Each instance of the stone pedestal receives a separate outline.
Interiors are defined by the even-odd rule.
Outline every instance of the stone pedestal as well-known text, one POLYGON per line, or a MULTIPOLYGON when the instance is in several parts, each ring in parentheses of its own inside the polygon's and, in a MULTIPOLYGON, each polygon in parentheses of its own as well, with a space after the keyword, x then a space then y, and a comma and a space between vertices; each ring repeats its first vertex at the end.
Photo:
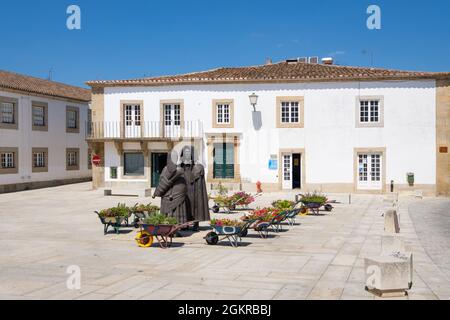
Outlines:
POLYGON ((385 232, 388 233, 392 234, 396 234, 400 233, 400 230, 399 217, 396 210, 388 210, 385 214, 385 232))
POLYGON ((394 297, 407 295, 407 291, 412 288, 413 274, 413 262, 412 253, 396 253, 398 254, 383 255, 365 258, 366 282, 366 290, 382 297, 394 297))

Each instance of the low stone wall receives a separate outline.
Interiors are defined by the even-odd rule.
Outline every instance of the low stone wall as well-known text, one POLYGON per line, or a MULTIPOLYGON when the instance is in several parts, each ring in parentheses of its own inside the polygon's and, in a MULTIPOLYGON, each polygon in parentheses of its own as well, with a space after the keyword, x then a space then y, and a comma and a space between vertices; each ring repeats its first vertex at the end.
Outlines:
POLYGON ((23 183, 16 184, 0 185, 0 194, 4 193, 8 193, 24 191, 29 190, 39 189, 64 185, 93 181, 91 177, 83 177, 85 178, 63 179, 59 180, 43 181, 23 183))

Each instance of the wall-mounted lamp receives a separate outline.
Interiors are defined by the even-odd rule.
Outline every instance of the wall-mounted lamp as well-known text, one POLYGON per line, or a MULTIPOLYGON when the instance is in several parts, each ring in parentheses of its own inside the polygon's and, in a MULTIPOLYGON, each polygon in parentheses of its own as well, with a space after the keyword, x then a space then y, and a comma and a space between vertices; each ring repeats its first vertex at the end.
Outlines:
POLYGON ((254 93, 249 96, 250 102, 250 103, 253 107, 255 112, 256 112, 256 106, 258 102, 258 98, 260 97, 254 93))

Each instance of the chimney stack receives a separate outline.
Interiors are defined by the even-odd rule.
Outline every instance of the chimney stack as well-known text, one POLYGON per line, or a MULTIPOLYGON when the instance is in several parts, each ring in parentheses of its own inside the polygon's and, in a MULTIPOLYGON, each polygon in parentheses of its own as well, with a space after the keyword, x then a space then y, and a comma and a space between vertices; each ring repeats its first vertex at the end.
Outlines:
POLYGON ((323 58, 322 61, 323 64, 326 65, 333 65, 334 63, 334 61, 332 57, 326 57, 328 58, 323 58))
POLYGON ((271 65, 272 63, 272 59, 271 58, 267 58, 265 62, 265 65, 271 65))

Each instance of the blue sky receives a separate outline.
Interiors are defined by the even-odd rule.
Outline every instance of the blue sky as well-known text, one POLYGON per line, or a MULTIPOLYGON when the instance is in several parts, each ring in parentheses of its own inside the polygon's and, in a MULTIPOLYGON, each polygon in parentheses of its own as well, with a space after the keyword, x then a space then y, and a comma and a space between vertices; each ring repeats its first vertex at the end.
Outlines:
POLYGON ((0 69, 13 71, 40 77, 48 77, 49 69, 53 69, 53 80, 84 86, 84 81, 99 79, 117 79, 182 73, 205 70, 222 66, 239 66, 263 64, 267 57, 277 61, 290 57, 334 55, 338 63, 344 65, 371 66, 370 54, 363 54, 363 50, 373 53, 375 67, 430 71, 450 71, 450 0, 415 1, 411 0, 340 0, 305 1, 301 0, 256 1, 234 0, 189 0, 177 1, 133 0, 122 1, 90 0, 74 0, 10 1, 2 0, 0 4, 0 69), (373 31, 366 29, 366 8, 373 3, 382 8, 382 30, 373 31), (66 28, 66 9, 71 4, 80 5, 82 12, 82 30, 70 31, 66 28))

